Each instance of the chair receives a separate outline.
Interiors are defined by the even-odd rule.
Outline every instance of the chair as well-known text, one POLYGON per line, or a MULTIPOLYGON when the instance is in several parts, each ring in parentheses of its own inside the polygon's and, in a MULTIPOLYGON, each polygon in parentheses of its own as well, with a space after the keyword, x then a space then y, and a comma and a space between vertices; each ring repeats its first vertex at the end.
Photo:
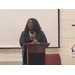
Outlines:
POLYGON ((59 54, 45 54, 45 65, 61 65, 61 59, 59 54))

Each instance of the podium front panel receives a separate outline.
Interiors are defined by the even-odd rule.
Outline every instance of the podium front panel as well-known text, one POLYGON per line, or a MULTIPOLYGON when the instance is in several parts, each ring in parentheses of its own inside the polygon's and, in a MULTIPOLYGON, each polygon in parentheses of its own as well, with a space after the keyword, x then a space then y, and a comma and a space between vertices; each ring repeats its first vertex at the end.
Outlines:
POLYGON ((45 46, 43 45, 28 45, 28 52, 31 53, 45 53, 45 46))

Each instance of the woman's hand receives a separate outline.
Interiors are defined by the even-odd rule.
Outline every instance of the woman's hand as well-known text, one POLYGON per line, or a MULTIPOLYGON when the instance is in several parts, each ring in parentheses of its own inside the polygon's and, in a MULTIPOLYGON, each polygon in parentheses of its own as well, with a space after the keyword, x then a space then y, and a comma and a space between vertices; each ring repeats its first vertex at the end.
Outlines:
POLYGON ((39 44, 38 40, 36 39, 34 39, 33 42, 29 43, 32 44, 39 44))
POLYGON ((37 43, 38 41, 39 40, 35 39, 34 38, 33 43, 37 43))

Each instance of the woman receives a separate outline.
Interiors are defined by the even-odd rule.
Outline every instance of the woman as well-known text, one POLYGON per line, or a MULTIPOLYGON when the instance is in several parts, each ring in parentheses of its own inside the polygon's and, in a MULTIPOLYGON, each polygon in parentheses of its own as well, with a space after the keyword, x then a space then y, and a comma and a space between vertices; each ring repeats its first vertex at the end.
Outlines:
MULTIPOLYGON (((33 18, 31 18, 28 20, 24 31, 22 33, 20 38, 20 46, 23 47, 24 44, 26 43, 29 43, 29 44, 47 43, 47 40, 46 37, 43 31, 41 30, 41 28, 37 20, 33 18)), ((23 64, 27 64, 27 50, 25 49, 23 50, 23 64)), ((30 56, 30 63, 35 64, 35 62, 34 63, 31 61, 32 57, 35 57, 36 55, 40 56, 40 55, 44 55, 44 54, 39 54, 39 53, 38 54, 31 54, 29 55, 30 56)), ((32 58, 35 59, 35 58, 32 58)), ((40 59, 40 60, 42 60, 40 59)), ((36 61, 36 60, 35 61, 36 61)))

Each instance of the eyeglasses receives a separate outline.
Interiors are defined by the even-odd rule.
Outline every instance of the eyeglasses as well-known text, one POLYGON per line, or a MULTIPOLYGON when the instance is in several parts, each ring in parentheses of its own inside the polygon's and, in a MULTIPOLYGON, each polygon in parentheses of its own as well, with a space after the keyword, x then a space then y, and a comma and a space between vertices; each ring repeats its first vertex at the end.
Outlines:
POLYGON ((28 22, 28 24, 33 24, 33 22, 28 22))

